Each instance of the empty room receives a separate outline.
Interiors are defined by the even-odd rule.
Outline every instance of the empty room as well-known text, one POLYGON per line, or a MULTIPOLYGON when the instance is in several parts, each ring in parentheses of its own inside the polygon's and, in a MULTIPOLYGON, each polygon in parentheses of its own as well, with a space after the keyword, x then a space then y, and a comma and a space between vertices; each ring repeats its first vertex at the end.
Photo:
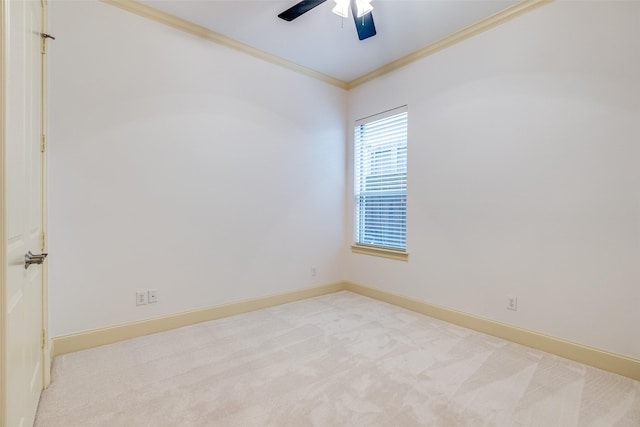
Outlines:
POLYGON ((640 427, 640 1, 451 0, 1 0, 0 189, 0 427, 259 426, 594 426, 640 427))

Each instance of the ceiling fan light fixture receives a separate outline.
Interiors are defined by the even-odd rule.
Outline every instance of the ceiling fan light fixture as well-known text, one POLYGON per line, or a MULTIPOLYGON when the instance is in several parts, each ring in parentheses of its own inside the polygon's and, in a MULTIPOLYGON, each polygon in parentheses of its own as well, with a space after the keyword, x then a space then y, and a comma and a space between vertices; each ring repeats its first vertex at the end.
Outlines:
POLYGON ((349 16, 348 12, 350 4, 350 0, 333 0, 336 2, 336 6, 332 9, 332 12, 339 16, 343 18, 347 18, 349 16))
MULTIPOLYGON (((370 4, 371 0, 335 0, 336 6, 331 10, 336 14, 341 16, 343 20, 349 16, 349 8, 351 8, 358 38, 360 40, 364 40, 376 35, 376 30, 372 14, 371 12, 373 8, 370 4)), ((302 0, 278 15, 278 17, 288 22, 293 20, 308 12, 312 9, 326 2, 328 0, 302 0)))
POLYGON ((370 4, 372 0, 355 0, 357 8, 357 17, 359 18, 369 13, 373 10, 373 6, 370 4))

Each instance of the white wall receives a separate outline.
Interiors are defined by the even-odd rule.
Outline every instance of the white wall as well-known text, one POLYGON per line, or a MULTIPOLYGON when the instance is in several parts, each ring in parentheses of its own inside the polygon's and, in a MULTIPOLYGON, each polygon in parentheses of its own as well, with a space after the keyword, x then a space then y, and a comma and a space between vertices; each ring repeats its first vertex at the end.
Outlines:
POLYGON ((640 2, 555 2, 349 92, 349 117, 353 120, 405 104, 409 106, 408 249, 410 259, 408 263, 350 253, 349 280, 581 343, 638 358, 640 350, 640 2), (505 310, 506 295, 518 296, 518 312, 505 310))
POLYGON ((54 336, 337 281, 345 277, 340 265, 344 239, 344 212, 346 93, 332 86, 95 1, 55 1, 50 3, 50 30, 57 38, 50 46, 50 329, 54 336), (135 307, 135 290, 159 289, 159 303, 135 307), (317 276, 311 277, 311 266, 317 267, 317 276))
POLYGON ((50 328, 55 336, 346 279, 637 358, 640 354, 640 91, 640 4, 636 2, 555 2, 349 92, 348 121, 408 103, 409 107, 409 263, 343 252, 351 238, 350 172, 345 174, 344 152, 347 94, 342 90, 100 3, 57 0, 50 3, 50 29, 57 39, 50 46, 50 328), (135 290, 159 289, 160 303, 135 307, 135 290), (519 311, 504 309, 506 295, 518 296, 519 311), (318 275, 311 278, 310 267, 317 266, 318 275))

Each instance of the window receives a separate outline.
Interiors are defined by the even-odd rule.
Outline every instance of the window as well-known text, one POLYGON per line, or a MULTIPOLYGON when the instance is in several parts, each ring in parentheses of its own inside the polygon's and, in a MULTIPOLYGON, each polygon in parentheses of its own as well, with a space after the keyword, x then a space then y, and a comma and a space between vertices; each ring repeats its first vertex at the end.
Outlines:
POLYGON ((355 226, 355 244, 399 251, 406 251, 406 194, 407 172, 407 123, 408 115, 406 106, 356 121, 354 130, 355 226))

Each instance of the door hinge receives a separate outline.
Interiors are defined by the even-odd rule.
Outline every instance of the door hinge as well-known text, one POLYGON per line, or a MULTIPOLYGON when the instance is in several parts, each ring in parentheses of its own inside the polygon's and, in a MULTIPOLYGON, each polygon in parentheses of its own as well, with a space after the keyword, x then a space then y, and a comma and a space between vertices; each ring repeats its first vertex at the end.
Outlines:
POLYGON ((46 348, 46 334, 45 330, 42 330, 41 333, 41 348, 44 349, 46 348))
POLYGON ((46 236, 45 232, 42 232, 41 235, 41 250, 45 250, 46 246, 46 236))
POLYGON ((42 54, 46 54, 46 43, 47 39, 50 39, 55 40, 55 37, 45 33, 41 33, 41 52, 42 54))
POLYGON ((46 150, 46 136, 43 134, 41 137, 41 151, 43 154, 46 150))

